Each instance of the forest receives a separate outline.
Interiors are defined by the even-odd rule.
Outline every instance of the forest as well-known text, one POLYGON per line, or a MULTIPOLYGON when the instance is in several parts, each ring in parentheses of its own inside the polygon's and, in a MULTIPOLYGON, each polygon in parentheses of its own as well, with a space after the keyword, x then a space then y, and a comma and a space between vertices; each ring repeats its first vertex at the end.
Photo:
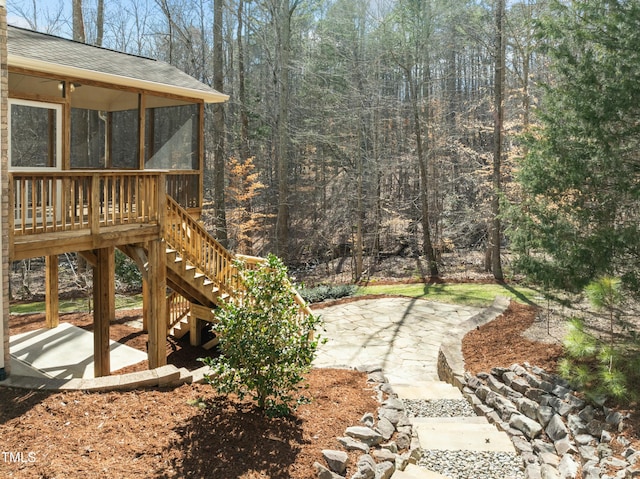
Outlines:
POLYGON ((231 97, 228 103, 207 109, 205 212, 203 219, 219 240, 236 252, 263 256, 272 251, 290 265, 314 264, 346 254, 353 259, 353 281, 363 280, 375 258, 399 254, 423 257, 429 277, 441 274, 441 255, 454 251, 482 251, 486 269, 498 280, 518 270, 545 284, 578 289, 600 274, 615 274, 637 293, 640 261, 640 161, 637 148, 640 119, 640 1, 467 0, 81 0, 65 1, 7 0, 9 23, 105 47, 167 61, 231 97), (518 257, 504 273, 502 262, 506 251, 518 257))

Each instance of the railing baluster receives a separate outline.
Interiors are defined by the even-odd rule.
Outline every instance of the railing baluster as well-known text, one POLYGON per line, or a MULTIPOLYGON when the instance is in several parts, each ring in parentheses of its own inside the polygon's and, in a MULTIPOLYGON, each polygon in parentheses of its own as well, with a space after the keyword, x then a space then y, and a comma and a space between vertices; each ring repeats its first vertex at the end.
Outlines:
POLYGON ((45 233, 87 229, 98 227, 134 224, 160 224, 160 213, 157 209, 160 196, 156 190, 165 179, 161 173, 141 172, 134 174, 127 172, 65 172, 46 174, 39 172, 10 172, 11 181, 10 198, 12 212, 11 223, 13 235, 21 236, 45 233), (93 183, 94 175, 98 181, 93 183))

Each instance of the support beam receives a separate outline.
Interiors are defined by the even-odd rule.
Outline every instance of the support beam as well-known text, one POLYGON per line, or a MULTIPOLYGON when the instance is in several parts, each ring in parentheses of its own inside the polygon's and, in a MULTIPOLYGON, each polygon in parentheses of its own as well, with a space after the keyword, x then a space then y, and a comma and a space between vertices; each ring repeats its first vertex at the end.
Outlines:
POLYGON ((93 272, 94 318, 94 377, 106 376, 110 374, 110 359, 109 330, 110 322, 115 319, 115 251, 113 247, 97 249, 96 253, 97 262, 93 272))
POLYGON ((193 314, 189 314, 190 336, 190 346, 200 346, 202 343, 202 333, 203 321, 201 320, 193 314))
POLYGON ((59 324, 59 271, 58 256, 46 256, 45 261, 45 296, 46 328, 56 328, 59 324))
POLYGON ((166 354, 167 321, 166 302, 166 261, 165 244, 164 240, 159 239, 148 242, 148 312, 147 316, 148 344, 148 360, 150 369, 156 368, 165 365, 167 361, 166 354))

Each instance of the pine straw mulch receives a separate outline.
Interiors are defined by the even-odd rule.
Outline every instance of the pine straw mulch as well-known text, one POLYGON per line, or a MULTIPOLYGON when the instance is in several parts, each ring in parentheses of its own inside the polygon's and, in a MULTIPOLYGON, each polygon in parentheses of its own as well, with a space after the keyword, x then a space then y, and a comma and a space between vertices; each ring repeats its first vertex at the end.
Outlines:
MULTIPOLYGON (((346 427, 357 424, 365 412, 375 412, 378 404, 373 390, 363 374, 350 370, 320 369, 309 373, 307 394, 314 399, 311 404, 301 406, 293 417, 269 420, 249 402, 217 395, 209 385, 184 385, 177 388, 100 393, 71 392, 55 393, 0 388, 0 477, 31 478, 113 478, 170 478, 187 477, 255 479, 270 478, 309 479, 315 477, 313 462, 322 461, 321 450, 338 448, 336 438, 342 435, 346 427)), ((560 351, 560 347, 526 339, 521 335, 535 320, 534 308, 513 303, 503 316, 467 336, 462 345, 469 370, 473 372, 525 361, 553 370, 560 351)), ((144 350, 146 335, 126 323, 139 317, 140 311, 120 311, 111 328, 111 338, 144 350)), ((189 367, 198 367, 195 357, 203 355, 203 349, 186 347, 186 342, 168 341, 169 360, 189 367)), ((12 334, 43 326, 43 315, 31 315, 11 319, 12 334)), ((90 329, 91 316, 80 315, 63 315, 61 319, 90 329)))

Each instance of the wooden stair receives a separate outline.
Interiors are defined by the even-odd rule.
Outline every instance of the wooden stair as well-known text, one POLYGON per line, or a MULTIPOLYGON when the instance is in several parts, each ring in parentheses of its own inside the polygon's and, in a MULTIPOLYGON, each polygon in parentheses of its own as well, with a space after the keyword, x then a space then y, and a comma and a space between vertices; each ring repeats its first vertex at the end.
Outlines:
POLYGON ((167 256, 166 260, 167 268, 167 280, 169 287, 194 303, 202 305, 212 309, 216 307, 220 301, 229 298, 228 294, 223 294, 217 285, 201 271, 184 258, 175 250, 171 249, 167 249, 167 256))
POLYGON ((173 337, 177 339, 181 338, 190 332, 190 317, 188 316, 182 319, 177 323, 168 331, 168 335, 173 337))
MULTIPOLYGON (((177 300, 175 296, 168 297, 167 314, 167 333, 179 339, 191 330, 198 331, 197 323, 191 329, 191 322, 200 320, 211 322, 215 320, 213 310, 223 302, 232 299, 231 295, 238 291, 236 279, 237 270, 233 260, 241 259, 252 267, 256 267, 265 260, 261 258, 233 254, 226 249, 212 236, 207 232, 201 224, 168 195, 167 198, 167 209, 163 232, 163 236, 167 245, 166 258, 167 285, 183 299, 177 300)), ((147 253, 143 245, 127 245, 119 248, 136 262, 144 277, 146 273, 147 253)), ((301 297, 294 291, 302 316, 311 313, 301 297)), ((216 339, 208 342, 207 346, 212 347, 216 344, 216 339)))

